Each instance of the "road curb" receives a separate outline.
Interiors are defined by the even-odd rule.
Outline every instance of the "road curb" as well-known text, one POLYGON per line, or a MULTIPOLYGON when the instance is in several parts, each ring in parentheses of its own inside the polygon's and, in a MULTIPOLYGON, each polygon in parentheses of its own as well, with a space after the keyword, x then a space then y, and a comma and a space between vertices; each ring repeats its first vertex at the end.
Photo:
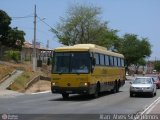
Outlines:
POLYGON ((41 75, 38 75, 36 76, 32 79, 26 84, 25 89, 26 90, 29 88, 35 83, 40 80, 43 80, 50 81, 50 78, 49 77, 45 77, 41 75))

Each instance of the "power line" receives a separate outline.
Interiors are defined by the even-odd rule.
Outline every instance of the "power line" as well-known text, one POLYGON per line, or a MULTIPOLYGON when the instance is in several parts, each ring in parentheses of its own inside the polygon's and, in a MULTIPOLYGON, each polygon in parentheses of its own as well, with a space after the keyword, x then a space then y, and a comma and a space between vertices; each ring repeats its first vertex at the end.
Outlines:
MULTIPOLYGON (((21 19, 35 17, 32 15, 28 15, 27 16, 23 16, 15 17, 11 17, 15 20, 16 19, 21 19)), ((55 29, 47 23, 37 15, 36 16, 37 18, 46 25, 50 28, 51 28, 51 30, 55 29)))
POLYGON ((54 28, 52 27, 47 23, 45 21, 44 22, 42 18, 41 20, 41 18, 37 16, 38 19, 46 25, 52 29, 54 28))
POLYGON ((32 15, 28 15, 26 16, 14 17, 11 18, 15 19, 19 19, 28 18, 35 17, 32 15))

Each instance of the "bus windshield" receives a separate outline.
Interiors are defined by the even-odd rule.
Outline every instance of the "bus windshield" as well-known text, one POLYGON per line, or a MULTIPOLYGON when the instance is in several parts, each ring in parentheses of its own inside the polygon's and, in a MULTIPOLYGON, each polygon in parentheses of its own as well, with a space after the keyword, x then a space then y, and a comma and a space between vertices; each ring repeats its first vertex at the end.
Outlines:
POLYGON ((56 52, 58 53, 54 53, 54 58, 53 73, 60 73, 58 74, 67 73, 65 74, 70 73, 89 73, 90 63, 90 54, 87 52, 56 52))

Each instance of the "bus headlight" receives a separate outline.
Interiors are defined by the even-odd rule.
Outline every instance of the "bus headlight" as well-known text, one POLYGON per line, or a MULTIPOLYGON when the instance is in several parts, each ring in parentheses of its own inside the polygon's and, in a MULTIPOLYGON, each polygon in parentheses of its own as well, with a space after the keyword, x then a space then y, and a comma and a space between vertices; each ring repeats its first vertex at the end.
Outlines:
POLYGON ((55 86, 57 84, 54 82, 53 81, 52 86, 55 86))
POLYGON ((85 86, 88 86, 88 83, 84 83, 85 86))
POLYGON ((81 81, 80 86, 85 86, 86 87, 90 85, 89 82, 82 82, 81 81))

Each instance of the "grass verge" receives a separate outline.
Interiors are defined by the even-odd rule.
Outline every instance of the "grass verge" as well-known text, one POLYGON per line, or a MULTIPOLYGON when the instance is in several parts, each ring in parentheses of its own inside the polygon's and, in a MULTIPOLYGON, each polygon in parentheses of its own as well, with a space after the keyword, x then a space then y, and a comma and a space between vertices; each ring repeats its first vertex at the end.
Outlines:
POLYGON ((1 81, 3 77, 4 79, 4 77, 12 72, 13 72, 14 68, 10 66, 2 65, 0 65, 0 81, 1 81))
POLYGON ((8 89, 16 91, 23 92, 25 91, 26 84, 35 76, 32 72, 25 72, 23 73, 22 74, 22 75, 16 78, 14 82, 14 83, 11 84, 8 88, 8 89))

